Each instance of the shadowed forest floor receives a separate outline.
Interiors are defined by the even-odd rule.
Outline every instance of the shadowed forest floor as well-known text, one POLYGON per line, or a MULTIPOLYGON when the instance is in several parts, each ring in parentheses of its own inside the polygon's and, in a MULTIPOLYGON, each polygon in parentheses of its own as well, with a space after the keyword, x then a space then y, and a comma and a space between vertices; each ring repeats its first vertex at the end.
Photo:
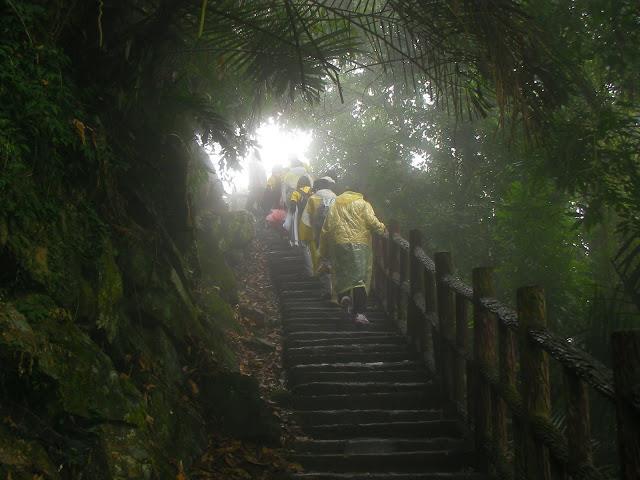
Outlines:
POLYGON ((185 472, 179 464, 177 480, 198 479, 264 479, 281 478, 288 473, 301 471, 301 466, 286 459, 287 446, 301 435, 291 416, 291 412, 277 405, 275 399, 285 394, 285 382, 282 361, 282 328, 277 296, 272 286, 266 258, 267 248, 259 234, 234 269, 238 286, 239 303, 235 311, 240 330, 225 332, 233 341, 241 373, 253 377, 258 381, 261 395, 280 421, 282 429, 281 447, 275 447, 240 440, 217 434, 210 435, 208 449, 194 467, 185 472))

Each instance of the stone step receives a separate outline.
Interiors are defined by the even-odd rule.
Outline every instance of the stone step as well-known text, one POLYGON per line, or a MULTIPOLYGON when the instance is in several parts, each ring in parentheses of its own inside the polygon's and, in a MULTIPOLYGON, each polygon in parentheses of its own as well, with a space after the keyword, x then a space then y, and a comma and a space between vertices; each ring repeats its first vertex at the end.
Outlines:
POLYGON ((307 275, 296 277, 291 277, 290 279, 284 278, 277 279, 275 283, 279 291, 286 291, 294 289, 299 290, 311 290, 319 288, 321 284, 317 278, 311 277, 307 275))
POLYGON ((376 323, 372 322, 367 325, 357 325, 351 322, 345 322, 341 320, 330 320, 325 318, 324 320, 316 319, 316 323, 291 323, 283 324, 284 331, 287 336, 291 333, 298 332, 319 332, 327 330, 327 328, 333 328, 337 332, 343 332, 347 331, 354 332, 384 332, 396 334, 396 330, 392 328, 390 323, 376 323))
MULTIPOLYGON (((337 306, 323 305, 322 300, 319 298, 313 302, 301 303, 287 303, 285 302, 280 304, 280 310, 285 317, 295 317, 297 316, 310 318, 325 318, 329 315, 335 318, 341 317, 346 312, 337 306)), ((368 310, 365 314, 370 321, 387 321, 389 320, 384 313, 376 310, 368 310)))
POLYGON ((318 278, 306 276, 302 270, 304 261, 301 250, 292 248, 275 232, 267 232, 271 247, 267 258, 278 296, 282 319, 287 380, 292 392, 291 403, 304 434, 314 438, 295 443, 291 461, 302 463, 305 472, 287 476, 288 479, 313 480, 487 480, 487 476, 470 473, 475 457, 470 451, 470 442, 462 437, 461 426, 455 421, 445 417, 439 392, 424 364, 416 355, 394 322, 390 321, 374 299, 370 299, 367 316, 371 323, 365 326, 354 325, 337 303, 322 298, 323 291, 318 278))
POLYGON ((439 409, 427 410, 385 410, 377 409, 375 410, 329 410, 307 411, 299 411, 296 415, 303 427, 316 425, 343 424, 367 424, 387 422, 398 422, 440 420, 444 418, 443 412, 439 409))
POLYGON ((318 289, 317 296, 311 298, 294 300, 280 300, 280 309, 285 312, 301 310, 318 309, 328 309, 335 312, 339 312, 342 311, 339 306, 321 298, 321 293, 318 289))
POLYGON ((348 327, 353 326, 364 330, 366 327, 373 326, 386 326, 388 330, 388 333, 396 334, 398 333, 393 331, 394 325, 389 321, 385 319, 371 319, 367 325, 358 325, 351 320, 345 319, 341 316, 331 316, 319 317, 315 315, 311 316, 298 315, 294 317, 285 315, 281 317, 283 326, 291 326, 309 324, 316 324, 325 325, 325 328, 335 328, 341 326, 348 327))
POLYGON ((339 316, 342 314, 343 310, 337 306, 324 306, 302 305, 293 305, 281 304, 280 306, 284 316, 291 317, 309 315, 313 315, 325 318, 328 316, 339 316))
MULTIPOLYGON (((332 325, 338 322, 350 324, 355 324, 352 320, 349 319, 345 320, 345 316, 342 311, 336 312, 332 314, 328 313, 308 312, 300 311, 294 312, 282 311, 282 316, 281 314, 283 324, 290 323, 325 323, 332 325)), ((392 330, 388 333, 399 334, 394 324, 384 316, 375 314, 371 316, 367 315, 370 324, 384 324, 389 325, 392 330)))
POLYGON ((403 352, 410 353, 411 349, 409 345, 401 343, 351 343, 347 344, 325 345, 310 345, 286 348, 287 355, 317 354, 340 353, 344 353, 349 352, 353 353, 376 352, 403 352))
POLYGON ((330 346, 377 344, 380 345, 384 344, 389 345, 407 345, 407 340, 404 336, 398 335, 365 335, 361 336, 355 335, 350 336, 336 336, 328 338, 294 339, 285 339, 285 348, 309 347, 330 346))
MULTIPOLYGON (((290 290, 282 290, 280 293, 280 300, 281 302, 285 301, 302 300, 310 301, 308 290, 302 289, 292 289, 290 290)), ((330 300, 323 300, 326 302, 330 302, 330 300)))
POLYGON ((304 383, 333 381, 342 382, 352 382, 356 381, 365 382, 383 382, 387 381, 404 382, 414 382, 425 381, 431 377, 426 370, 392 370, 336 371, 304 371, 288 372, 289 384, 294 385, 304 383))
POLYGON ((342 311, 339 305, 321 297, 322 293, 318 287, 317 294, 316 294, 314 289, 311 293, 308 293, 306 298, 296 298, 292 299, 282 298, 280 300, 280 306, 283 311, 309 310, 315 311, 319 309, 321 310, 342 311))
POLYGON ((285 358, 287 366, 292 366, 306 364, 329 363, 365 362, 390 361, 396 361, 411 360, 415 358, 415 355, 407 352, 380 352, 373 351, 369 352, 345 352, 337 353, 333 352, 312 354, 304 353, 299 354, 295 353, 287 353, 285 358))
POLYGON ((315 438, 322 439, 332 439, 366 437, 374 437, 379 438, 392 437, 413 437, 417 438, 434 437, 460 437, 460 431, 455 421, 447 420, 432 420, 427 421, 387 422, 365 423, 348 423, 326 424, 309 426, 305 426, 304 432, 311 435, 315 438))
POLYGON ((294 410, 326 410, 349 409, 386 409, 409 410, 440 408, 440 396, 429 392, 415 391, 408 392, 343 394, 323 395, 294 395, 292 401, 294 410))
MULTIPOLYGON (((304 258, 293 261, 282 262, 279 260, 273 260, 269 262, 269 267, 271 275, 274 281, 281 282, 286 281, 294 283, 295 281, 313 278, 304 271, 304 258)), ((317 281, 317 278, 313 279, 317 281)))
POLYGON ((436 438, 364 438, 342 439, 318 440, 317 439, 296 441, 293 446, 295 452, 311 454, 342 454, 365 453, 387 453, 399 451, 417 451, 450 450, 458 449, 467 451, 471 442, 462 438, 438 437, 436 438))
MULTIPOLYGON (((281 309, 284 315, 288 317, 294 317, 298 316, 302 318, 326 318, 329 314, 336 317, 343 315, 343 310, 337 307, 318 307, 302 305, 285 305, 281 305, 281 309)), ((369 311, 365 314, 369 320, 388 320, 385 314, 379 311, 369 311)))
POLYGON ((278 281, 294 281, 298 279, 311 278, 307 273, 303 271, 304 259, 301 258, 296 260, 286 260, 288 261, 277 260, 270 262, 269 267, 272 274, 276 279, 278 281))
POLYGON ((347 473, 325 472, 312 472, 293 474, 287 478, 291 480, 489 480, 490 477, 485 475, 471 472, 433 472, 411 473, 386 472, 376 473, 347 473))
POLYGON ((322 331, 306 332, 292 333, 288 334, 285 339, 286 341, 307 340, 316 340, 318 339, 332 341, 333 339, 364 338, 388 338, 395 337, 406 338, 395 331, 384 333, 379 332, 353 331, 345 331, 326 330, 322 331))
MULTIPOLYGON (((309 287, 302 288, 299 286, 299 282, 303 282, 306 284, 314 283, 317 279, 313 276, 312 278, 298 279, 290 282, 285 280, 280 282, 283 286, 279 293, 281 301, 292 302, 304 302, 315 301, 316 299, 308 296, 309 291, 309 287), (290 284, 291 288, 287 288, 290 284)), ((381 306, 376 301, 372 300, 367 302, 366 307, 370 310, 378 310, 382 311, 381 306)), ((331 299, 324 299, 325 302, 330 303, 335 306, 339 306, 339 300, 333 298, 331 299)))
POLYGON ((283 249, 281 251, 280 249, 280 254, 277 259, 281 262, 289 261, 293 260, 302 259, 303 255, 301 251, 297 251, 293 249, 291 249, 287 251, 283 249))
POLYGON ((351 372, 362 372, 367 371, 371 372, 381 370, 398 370, 417 369, 421 370, 425 367, 420 361, 404 360, 403 361, 389 362, 376 361, 372 362, 361 362, 327 363, 309 364, 292 367, 286 371, 290 373, 311 372, 342 372, 346 371, 351 372))
POLYGON ((295 395, 352 394, 374 392, 372 393, 393 392, 400 392, 413 391, 426 392, 435 394, 435 385, 431 382, 405 382, 401 383, 383 382, 316 382, 296 385, 292 390, 295 395))
POLYGON ((337 472, 369 472, 373 471, 384 472, 437 472, 442 471, 459 472, 473 465, 473 455, 466 451, 458 450, 437 450, 435 451, 420 451, 398 452, 367 454, 344 454, 340 455, 330 454, 295 454, 291 458, 302 465, 305 470, 311 470, 337 472))
POLYGON ((282 291, 290 289, 291 286, 294 285, 299 289, 306 290, 309 295, 309 299, 312 300, 319 297, 320 294, 323 293, 322 286, 317 280, 306 277, 305 279, 297 280, 293 282, 275 282, 274 285, 279 295, 282 291))

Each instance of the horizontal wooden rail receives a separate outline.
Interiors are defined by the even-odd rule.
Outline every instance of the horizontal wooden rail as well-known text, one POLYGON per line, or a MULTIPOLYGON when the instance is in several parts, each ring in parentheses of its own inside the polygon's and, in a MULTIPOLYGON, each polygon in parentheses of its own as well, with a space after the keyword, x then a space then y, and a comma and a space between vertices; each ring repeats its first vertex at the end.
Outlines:
MULTIPOLYGON (((546 330, 532 330, 528 332, 529 338, 552 357, 563 365, 565 369, 590 385, 603 396, 611 401, 615 401, 615 393, 613 371, 605 366, 587 353, 579 349, 570 343, 546 330)), ((640 410, 640 402, 636 401, 634 406, 640 410)))
MULTIPOLYGON (((588 354, 546 328, 546 312, 543 289, 536 287, 526 287, 518 290, 518 308, 514 309, 495 299, 490 268, 475 269, 473 288, 455 275, 450 253, 438 253, 433 260, 423 249, 421 232, 413 230, 408 241, 401 237, 397 222, 390 222, 389 234, 374 236, 374 289, 388 313, 406 332, 411 345, 421 354, 439 382, 444 398, 449 400, 451 409, 466 419, 474 434, 477 449, 482 452, 478 466, 488 471, 491 467, 502 479, 551 480, 558 468, 575 479, 598 480, 605 478, 592 464, 588 387, 616 405, 618 415, 619 439, 625 439, 625 448, 619 448, 624 479, 640 478, 640 441, 630 441, 640 428, 640 394, 628 385, 631 378, 639 378, 638 374, 618 375, 588 354), (551 393, 549 359, 556 360, 563 369, 567 402, 566 433, 551 422, 551 393)), ((629 358, 633 359, 635 371, 640 371, 640 348, 632 342, 619 341, 622 350, 630 349, 629 358)))

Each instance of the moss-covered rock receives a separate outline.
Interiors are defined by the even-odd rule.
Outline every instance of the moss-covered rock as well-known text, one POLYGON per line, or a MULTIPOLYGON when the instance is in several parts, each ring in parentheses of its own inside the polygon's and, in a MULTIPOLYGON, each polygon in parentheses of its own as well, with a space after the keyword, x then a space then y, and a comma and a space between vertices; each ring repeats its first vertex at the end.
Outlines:
POLYGON ((37 441, 20 438, 16 438, 16 434, 0 423, 0 478, 6 479, 10 478, 14 480, 32 480, 35 478, 41 478, 49 480, 56 480, 60 478, 56 467, 49 457, 46 451, 37 441))
POLYGON ((109 341, 113 341, 117 333, 119 325, 122 320, 122 316, 123 284, 121 274, 117 264, 114 249, 110 241, 105 239, 104 245, 98 263, 97 315, 97 326, 105 331, 109 341))
POLYGON ((236 320, 234 311, 221 295, 221 289, 217 288, 210 288, 200 294, 199 306, 208 318, 212 319, 219 328, 227 330, 239 330, 239 325, 236 320))
POLYGON ((241 210, 226 213, 222 218, 222 235, 220 239, 220 249, 225 252, 236 250, 245 250, 248 248, 255 237, 255 219, 252 214, 247 211, 241 210))
POLYGON ((68 312, 56 306, 51 298, 40 295, 30 295, 19 300, 14 307, 6 304, 0 305, 0 328, 2 332, 0 347, 30 359, 29 370, 24 376, 24 381, 28 384, 34 371, 50 380, 55 387, 56 397, 51 403, 62 411, 85 418, 94 418, 100 421, 123 421, 141 425, 145 417, 140 394, 130 381, 118 375, 109 357, 83 332, 72 322, 68 312))
POLYGON ((225 260, 223 252, 220 248, 219 242, 220 232, 216 230, 216 220, 218 217, 213 216, 202 220, 201 225, 196 229, 197 259, 201 275, 201 280, 202 284, 219 288, 224 298, 231 303, 237 303, 236 283, 233 274, 225 260))
POLYGON ((144 435, 141 429, 129 427, 125 425, 103 424, 98 427, 97 431, 101 441, 101 445, 104 450, 108 472, 108 478, 115 480, 125 480, 132 479, 149 480, 153 478, 158 478, 156 474, 158 468, 153 461, 154 455, 149 446, 148 438, 144 435))
POLYGON ((8 225, 5 217, 4 216, 0 216, 0 248, 2 248, 7 244, 9 235, 8 229, 8 225))
MULTIPOLYGON (((10 81, 11 102, 0 102, 9 131, 0 130, 6 160, 0 174, 0 478, 90 478, 95 480, 176 478, 176 460, 188 465, 206 446, 208 418, 227 418, 240 423, 238 405, 248 405, 244 417, 266 418, 256 388, 222 382, 217 387, 237 392, 217 404, 209 401, 210 388, 201 373, 235 368, 236 361, 223 332, 234 327, 233 312, 227 303, 236 301, 235 282, 220 246, 243 249, 253 235, 249 217, 227 216, 222 231, 200 220, 225 214, 213 173, 205 168, 209 156, 194 142, 182 142, 193 135, 192 123, 165 114, 158 124, 136 109, 109 111, 110 94, 91 105, 100 86, 81 75, 64 52, 64 44, 53 45, 43 35, 37 46, 25 41, 24 31, 43 32, 57 7, 49 8, 47 2, 21 2, 20 14, 0 17, 7 47, 0 59, 4 79, 10 81), (213 292, 195 296, 196 281, 199 289, 213 292)), ((92 14, 85 8, 74 9, 67 24, 79 29, 92 14)))
POLYGON ((56 306, 51 298, 41 295, 29 295, 18 300, 15 306, 5 303, 0 305, 0 358, 4 358, 4 368, 17 370, 3 373, 19 380, 21 391, 30 398, 39 398, 39 415, 47 414, 55 418, 75 417, 96 426, 92 432, 99 437, 106 467, 112 474, 103 478, 151 478, 153 456, 147 447, 149 435, 149 417, 143 396, 128 377, 117 372, 110 358, 83 332, 72 322, 68 312, 56 306))

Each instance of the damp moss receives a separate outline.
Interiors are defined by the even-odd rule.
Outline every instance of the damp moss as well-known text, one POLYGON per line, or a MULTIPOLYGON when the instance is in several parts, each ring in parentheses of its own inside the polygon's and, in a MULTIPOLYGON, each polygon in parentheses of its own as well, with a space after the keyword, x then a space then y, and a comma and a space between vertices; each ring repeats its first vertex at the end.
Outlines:
POLYGON ((224 252, 235 250, 244 250, 248 248, 255 237, 255 218, 248 211, 233 211, 225 214, 222 218, 221 232, 222 234, 219 241, 220 248, 224 252))
MULTIPOLYGON (((9 478, 15 480, 32 480, 36 478, 45 478, 48 480, 55 480, 60 478, 56 467, 49 458, 45 449, 36 441, 19 438, 6 426, 0 423, 0 473, 2 473, 2 478, 9 478)), ((5 423, 9 423, 5 418, 5 423)))
POLYGON ((7 244, 9 235, 8 226, 7 222, 5 217, 1 216, 0 217, 0 248, 4 247, 7 244))
POLYGON ((69 312, 56 306, 52 299, 43 295, 29 295, 16 302, 15 310, 19 315, 11 314, 13 308, 4 306, 8 313, 0 317, 3 331, 12 332, 7 342, 13 349, 32 358, 31 368, 42 374, 53 383, 57 397, 58 408, 66 412, 83 417, 114 421, 130 421, 141 425, 145 416, 141 404, 141 396, 131 382, 117 373, 110 359, 90 338, 73 323, 69 312))
POLYGON ((98 315, 97 320, 97 326, 105 331, 109 341, 113 341, 117 333, 119 324, 122 318, 121 305, 123 298, 123 284, 121 274, 117 264, 114 249, 110 241, 105 240, 101 255, 98 261, 98 279, 97 302, 98 315))

